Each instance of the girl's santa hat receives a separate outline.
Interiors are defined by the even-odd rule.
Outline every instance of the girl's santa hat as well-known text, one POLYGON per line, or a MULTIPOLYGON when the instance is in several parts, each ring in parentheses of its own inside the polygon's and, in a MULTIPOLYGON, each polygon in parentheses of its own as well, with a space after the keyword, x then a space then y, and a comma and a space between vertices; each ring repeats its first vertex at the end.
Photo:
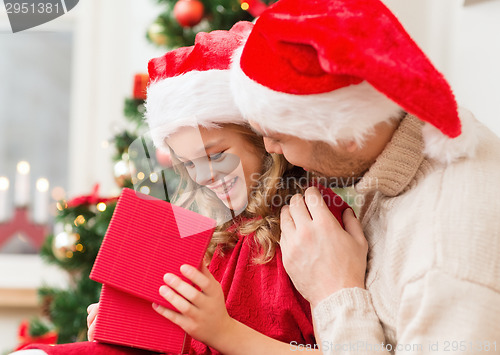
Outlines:
POLYGON ((161 149, 168 149, 164 139, 182 127, 189 126, 215 127, 225 123, 245 123, 233 99, 230 89, 230 76, 229 71, 231 59, 236 49, 241 46, 253 27, 252 23, 243 21, 236 24, 228 31, 213 31, 209 33, 201 32, 197 34, 194 46, 184 47, 171 51, 160 57, 150 60, 148 67, 150 82, 147 90, 146 111, 145 116, 149 125, 154 144, 161 149))
POLYGON ((475 120, 466 110, 458 114, 457 105, 449 84, 407 33, 393 14, 378 0, 280 0, 263 13, 257 21, 244 46, 236 51, 231 71, 231 83, 236 102, 245 118, 258 124, 265 130, 288 134, 310 140, 319 140, 334 144, 342 140, 355 140, 359 145, 378 123, 397 118, 403 109, 426 122, 423 131, 426 156, 449 162, 472 153, 478 139, 473 131, 475 120))

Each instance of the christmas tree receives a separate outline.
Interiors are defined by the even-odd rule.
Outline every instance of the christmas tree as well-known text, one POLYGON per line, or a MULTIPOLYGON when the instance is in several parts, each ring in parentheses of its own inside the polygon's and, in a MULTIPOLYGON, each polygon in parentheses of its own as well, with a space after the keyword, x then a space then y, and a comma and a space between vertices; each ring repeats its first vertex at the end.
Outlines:
MULTIPOLYGON (((97 184, 91 194, 58 203, 58 213, 53 234, 48 236, 41 250, 42 257, 49 263, 58 265, 69 273, 71 281, 66 289, 59 289, 44 287, 39 290, 43 316, 21 325, 19 331, 20 347, 31 342, 50 343, 66 343, 87 340, 87 306, 99 300, 101 285, 89 279, 89 275, 116 205, 116 197, 100 197, 97 184)), ((240 20, 251 21, 263 11, 271 1, 249 0, 157 0, 165 9, 147 30, 146 37, 154 44, 168 50, 193 44, 196 33, 221 29, 227 30, 240 20)), ((147 131, 143 121, 144 103, 148 78, 147 74, 137 74, 134 79, 133 96, 124 100, 124 115, 128 122, 128 128, 115 135, 112 139, 116 152, 113 158, 115 180, 120 187, 139 187, 140 191, 151 195, 165 198, 166 183, 176 184, 175 177, 162 174, 161 179, 155 172, 146 174, 142 171, 151 171, 151 166, 147 169, 141 165, 141 161, 130 156, 133 152, 129 151, 129 146, 147 131)), ((142 164, 153 164, 153 171, 160 171, 171 166, 170 155, 157 150, 155 156, 149 156, 142 164)), ((143 142, 148 146, 152 142, 143 142)))
POLYGON ((97 302, 99 298, 100 288, 99 284, 89 279, 90 272, 115 207, 116 198, 103 198, 98 196, 98 186, 96 185, 91 195, 78 197, 66 203, 61 201, 58 205, 59 213, 54 234, 48 237, 41 251, 41 255, 47 262, 58 265, 70 273, 71 280, 69 289, 55 289, 47 287, 40 289, 39 293, 46 307, 44 311, 55 328, 60 343, 86 340, 86 330, 81 326, 86 324, 86 305, 97 302))
POLYGON ((148 29, 147 34, 148 39, 157 45, 169 48, 174 48, 182 46, 188 46, 194 44, 195 34, 201 31, 208 32, 215 30, 228 30, 237 22, 242 20, 251 21, 262 13, 271 1, 251 0, 220 0, 216 1, 210 0, 156 0, 161 4, 165 6, 165 10, 148 29))

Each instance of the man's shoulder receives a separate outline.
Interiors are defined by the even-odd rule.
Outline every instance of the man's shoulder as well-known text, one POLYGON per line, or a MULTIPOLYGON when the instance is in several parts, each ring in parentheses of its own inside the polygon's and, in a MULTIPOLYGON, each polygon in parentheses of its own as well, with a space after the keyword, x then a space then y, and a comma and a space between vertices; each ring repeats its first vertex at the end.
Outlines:
POLYGON ((500 272, 500 220, 498 216, 500 208, 500 139, 484 127, 482 138, 473 157, 463 159, 448 165, 434 164, 431 172, 421 179, 418 185, 402 197, 400 203, 394 205, 390 214, 394 220, 387 220, 389 225, 408 232, 406 245, 419 253, 408 258, 416 263, 440 269, 463 279, 500 290, 499 276, 500 272))
POLYGON ((477 131, 478 141, 476 146, 470 157, 459 160, 457 162, 447 165, 446 168, 451 169, 458 169, 467 167, 471 165, 487 167, 488 168, 495 166, 498 172, 500 165, 500 138, 487 127, 484 124, 477 122, 476 127, 477 131))
MULTIPOLYGON (((491 200, 492 195, 500 196, 500 163, 500 138, 483 125, 479 124, 479 134, 481 138, 471 156, 446 164, 437 161, 429 160, 428 164, 433 167, 413 186, 418 190, 424 190, 431 193, 428 198, 432 196, 437 199, 442 199, 441 203, 446 204, 452 200, 448 199, 447 193, 466 198, 468 203, 475 202, 487 202, 483 199, 491 200)), ((464 207, 463 204, 454 207, 464 207)))
MULTIPOLYGON (((500 139, 488 129, 481 125, 481 133, 482 137, 473 156, 461 159, 449 164, 444 164, 434 161, 429 161, 430 168, 422 174, 411 189, 397 198, 391 209, 397 216, 407 215, 408 221, 418 221, 424 229, 431 228, 432 232, 426 238, 431 238, 436 233, 440 235, 447 235, 454 232, 460 233, 472 231, 493 231, 500 234, 500 220, 497 215, 500 210, 500 149, 500 139)), ((500 238, 500 235, 494 237, 500 238)))

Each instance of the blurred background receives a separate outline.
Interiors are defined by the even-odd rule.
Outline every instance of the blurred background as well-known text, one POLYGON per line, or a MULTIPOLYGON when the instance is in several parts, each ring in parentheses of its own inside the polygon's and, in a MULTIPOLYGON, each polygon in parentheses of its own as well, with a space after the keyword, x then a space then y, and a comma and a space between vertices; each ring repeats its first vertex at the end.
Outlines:
MULTIPOLYGON (((148 60, 176 46, 187 45, 196 31, 227 28, 239 19, 252 20, 262 6, 271 2, 230 0, 202 0, 203 9, 189 8, 174 14, 175 4, 184 0, 84 0, 68 13, 39 27, 12 34, 6 12, 0 7, 0 165, 0 353, 13 349, 21 342, 18 335, 31 326, 31 336, 41 336, 49 330, 59 332, 52 324, 33 323, 26 328, 20 327, 22 321, 50 312, 55 296, 51 288, 83 287, 89 290, 93 285, 79 285, 78 275, 87 259, 78 256, 96 249, 96 244, 81 242, 85 235, 95 235, 97 248, 113 208, 113 199, 132 177, 126 171, 126 146, 140 128, 140 118, 148 60), (22 233, 2 237, 1 225, 18 227, 24 223, 31 226, 22 233), (50 234, 52 238, 48 244, 42 238, 50 234)), ((384 0, 450 83, 460 105, 468 108, 496 134, 500 135, 500 20, 500 0, 384 0)), ((168 157, 159 155, 155 158, 160 165, 169 165, 168 157)), ((77 313, 80 320, 85 317, 85 306, 77 313)), ((70 302, 61 305, 62 309, 72 307, 70 302)), ((80 333, 77 338, 66 335, 72 340, 83 339, 80 333)))

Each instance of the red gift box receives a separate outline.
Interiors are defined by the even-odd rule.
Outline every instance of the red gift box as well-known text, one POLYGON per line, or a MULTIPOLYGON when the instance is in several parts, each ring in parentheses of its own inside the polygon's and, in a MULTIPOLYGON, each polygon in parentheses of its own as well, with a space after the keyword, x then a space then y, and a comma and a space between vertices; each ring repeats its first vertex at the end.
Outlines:
POLYGON ((90 278, 103 284, 95 330, 95 339, 102 342, 123 345, 166 353, 182 354, 189 350, 190 339, 182 329, 154 311, 152 307, 153 302, 171 309, 176 309, 159 295, 158 291, 163 282, 164 273, 173 273, 187 281, 180 273, 179 269, 182 264, 189 264, 199 268, 216 225, 216 221, 161 200, 125 188, 120 197, 92 270, 90 278))

